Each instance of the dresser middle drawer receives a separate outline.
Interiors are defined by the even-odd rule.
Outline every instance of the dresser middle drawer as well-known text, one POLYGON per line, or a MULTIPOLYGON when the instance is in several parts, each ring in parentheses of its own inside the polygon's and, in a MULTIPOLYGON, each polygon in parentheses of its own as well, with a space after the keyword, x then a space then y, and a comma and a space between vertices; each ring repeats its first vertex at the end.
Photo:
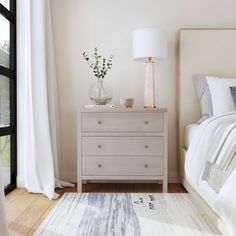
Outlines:
POLYGON ((163 156, 163 137, 82 137, 82 155, 127 155, 144 156, 148 155, 149 156, 163 156))

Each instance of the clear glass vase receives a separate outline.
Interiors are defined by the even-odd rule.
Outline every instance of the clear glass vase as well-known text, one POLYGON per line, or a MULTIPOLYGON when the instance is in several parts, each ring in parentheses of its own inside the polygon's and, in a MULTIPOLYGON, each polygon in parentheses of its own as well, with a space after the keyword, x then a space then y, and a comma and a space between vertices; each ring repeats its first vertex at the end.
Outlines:
POLYGON ((111 102, 113 93, 112 88, 109 83, 105 82, 104 79, 96 79, 96 82, 91 85, 89 89, 89 95, 90 99, 94 104, 99 105, 105 105, 111 102))

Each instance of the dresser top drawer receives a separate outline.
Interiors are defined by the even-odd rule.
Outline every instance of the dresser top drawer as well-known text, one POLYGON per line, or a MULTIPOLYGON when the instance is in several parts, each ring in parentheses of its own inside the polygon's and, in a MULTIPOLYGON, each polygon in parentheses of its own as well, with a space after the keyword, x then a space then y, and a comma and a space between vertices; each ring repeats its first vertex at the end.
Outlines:
POLYGON ((109 113, 103 112, 105 113, 82 113, 82 119, 81 126, 82 132, 164 132, 164 113, 109 113))

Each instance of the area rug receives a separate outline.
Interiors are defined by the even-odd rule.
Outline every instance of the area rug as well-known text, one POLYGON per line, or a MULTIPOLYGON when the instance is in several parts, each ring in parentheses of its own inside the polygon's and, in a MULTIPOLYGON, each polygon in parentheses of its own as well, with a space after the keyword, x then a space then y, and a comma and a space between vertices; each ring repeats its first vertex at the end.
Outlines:
POLYGON ((220 235, 220 233, 211 225, 206 222, 206 214, 197 207, 189 194, 176 194, 120 193, 65 193, 58 203, 45 220, 35 234, 37 236, 41 235, 46 236, 121 236, 175 236, 197 236, 220 235))

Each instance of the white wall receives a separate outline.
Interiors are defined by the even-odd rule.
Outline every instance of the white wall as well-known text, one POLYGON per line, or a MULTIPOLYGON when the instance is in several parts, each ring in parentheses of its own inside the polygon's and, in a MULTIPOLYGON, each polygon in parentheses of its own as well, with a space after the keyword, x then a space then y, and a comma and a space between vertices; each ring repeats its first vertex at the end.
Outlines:
POLYGON ((230 0, 164 0, 67 0, 53 0, 53 17, 56 49, 57 71, 59 91, 61 128, 61 148, 62 152, 61 169, 62 178, 72 181, 76 181, 76 114, 79 108, 88 102, 88 89, 93 80, 93 76, 89 68, 82 58, 82 51, 91 52, 96 45, 102 53, 108 56, 111 54, 115 55, 113 68, 108 77, 114 90, 114 103, 118 104, 119 98, 128 97, 135 97, 137 106, 143 106, 144 64, 132 61, 131 42, 132 30, 143 27, 160 27, 168 31, 168 58, 163 62, 157 64, 157 78, 156 87, 157 95, 156 99, 158 106, 167 107, 169 111, 169 172, 170 180, 176 180, 177 166, 177 48, 178 29, 187 28, 236 27, 236 0, 230 0))

